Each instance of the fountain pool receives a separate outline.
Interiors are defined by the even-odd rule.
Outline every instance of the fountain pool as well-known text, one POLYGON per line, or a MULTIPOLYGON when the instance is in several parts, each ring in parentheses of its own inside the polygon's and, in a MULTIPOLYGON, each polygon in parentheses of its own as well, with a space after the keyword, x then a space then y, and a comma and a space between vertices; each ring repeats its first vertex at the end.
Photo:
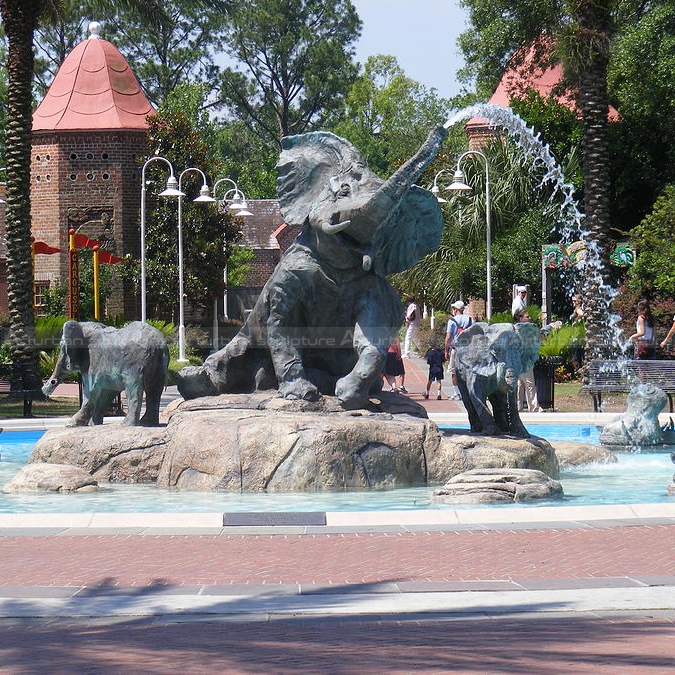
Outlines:
MULTIPOLYGON (((157 488, 152 485, 131 485, 111 484, 96 492, 74 495, 52 493, 29 495, 0 494, 0 513, 31 513, 172 512, 227 512, 260 511, 283 512, 316 511, 372 511, 479 508, 484 506, 436 505, 429 502, 434 488, 428 487, 365 492, 361 491, 328 493, 225 493, 182 491, 157 488)), ((671 483, 674 469, 669 452, 637 453, 618 453, 619 462, 611 464, 592 464, 562 472, 560 478, 565 494, 565 500, 517 505, 505 505, 498 508, 535 508, 540 505, 553 506, 577 506, 673 502, 675 498, 667 496, 667 487, 671 483)), ((0 487, 8 482, 27 461, 33 446, 43 431, 8 432, 0 434, 0 487)), ((588 425, 536 425, 531 431, 552 441, 561 440, 598 443, 598 429, 588 425)))

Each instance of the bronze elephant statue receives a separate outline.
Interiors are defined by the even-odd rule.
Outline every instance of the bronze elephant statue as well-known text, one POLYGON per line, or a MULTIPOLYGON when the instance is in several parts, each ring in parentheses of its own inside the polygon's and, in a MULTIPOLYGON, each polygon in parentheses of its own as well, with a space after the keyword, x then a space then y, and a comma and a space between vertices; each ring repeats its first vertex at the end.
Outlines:
POLYGON ((369 397, 381 387, 381 372, 389 345, 401 325, 403 310, 398 296, 385 276, 408 269, 426 254, 437 249, 444 223, 438 202, 431 193, 414 184, 436 156, 448 131, 441 126, 434 129, 416 154, 386 181, 369 170, 362 155, 348 141, 325 131, 284 138, 277 168, 280 205, 286 223, 303 228, 294 243, 290 246, 263 289, 252 312, 235 338, 220 351, 209 356, 201 367, 185 367, 179 374, 178 390, 185 398, 277 388, 281 397, 313 401, 322 394, 335 395, 345 409, 363 408, 369 397))
POLYGON ((471 431, 491 435, 508 434, 521 437, 529 436, 519 416, 517 391, 519 375, 533 368, 539 354, 540 340, 539 328, 531 323, 500 323, 490 324, 479 322, 473 324, 459 335, 456 341, 456 362, 458 385, 463 402, 468 414, 471 431))
POLYGON ((81 322, 70 320, 63 325, 59 356, 52 374, 43 387, 42 392, 48 397, 69 373, 80 372, 82 381, 82 405, 70 421, 68 426, 102 425, 104 414, 118 393, 126 391, 128 411, 123 424, 135 426, 155 426, 159 424, 160 399, 164 387, 169 358, 166 340, 161 332, 147 323, 135 321, 119 329, 96 322, 81 322), (145 415, 140 416, 144 392, 146 400, 145 415))

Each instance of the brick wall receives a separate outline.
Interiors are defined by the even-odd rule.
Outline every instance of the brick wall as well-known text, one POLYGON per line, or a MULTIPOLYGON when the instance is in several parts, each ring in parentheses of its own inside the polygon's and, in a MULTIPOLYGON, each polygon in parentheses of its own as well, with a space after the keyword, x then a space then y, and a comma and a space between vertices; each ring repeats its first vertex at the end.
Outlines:
MULTIPOLYGON (((144 131, 115 131, 98 131, 38 132, 34 134, 31 162, 31 201, 32 231, 35 239, 60 248, 61 254, 36 256, 35 275, 37 280, 48 280, 54 284, 68 282, 68 227, 91 238, 103 241, 105 249, 119 256, 130 255, 139 258, 140 159, 147 154, 147 136, 144 131)), ((132 288, 116 279, 113 294, 105 299, 107 313, 111 316, 122 314, 127 318, 137 318, 137 303, 132 288)))

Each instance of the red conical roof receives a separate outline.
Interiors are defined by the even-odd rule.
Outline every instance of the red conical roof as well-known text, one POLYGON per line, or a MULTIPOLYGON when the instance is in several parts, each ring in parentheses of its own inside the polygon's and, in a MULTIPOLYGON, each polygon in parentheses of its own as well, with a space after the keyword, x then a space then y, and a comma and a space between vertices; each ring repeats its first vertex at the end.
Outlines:
POLYGON ((125 59, 114 45, 98 36, 99 25, 94 23, 89 26, 92 34, 90 38, 79 43, 64 60, 44 98, 33 114, 33 131, 64 130, 81 130, 148 129, 146 117, 156 112, 142 91, 138 81, 125 59))

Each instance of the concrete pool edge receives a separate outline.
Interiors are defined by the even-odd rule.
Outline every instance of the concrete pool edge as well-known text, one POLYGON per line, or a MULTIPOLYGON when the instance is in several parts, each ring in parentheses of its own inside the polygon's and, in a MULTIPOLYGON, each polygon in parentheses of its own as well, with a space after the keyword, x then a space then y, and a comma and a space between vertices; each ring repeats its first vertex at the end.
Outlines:
POLYGON ((91 534, 143 534, 154 535, 178 533, 199 535, 236 534, 315 534, 324 532, 417 531, 428 529, 439 530, 470 529, 522 529, 598 527, 656 524, 675 524, 675 502, 667 504, 633 504, 589 506, 512 508, 490 507, 479 509, 451 509, 424 511, 416 510, 325 512, 325 525, 276 525, 256 524, 255 518, 246 526, 223 526, 225 514, 221 512, 165 513, 115 513, 111 512, 46 514, 42 513, 0 513, 0 536, 16 535, 91 534))

